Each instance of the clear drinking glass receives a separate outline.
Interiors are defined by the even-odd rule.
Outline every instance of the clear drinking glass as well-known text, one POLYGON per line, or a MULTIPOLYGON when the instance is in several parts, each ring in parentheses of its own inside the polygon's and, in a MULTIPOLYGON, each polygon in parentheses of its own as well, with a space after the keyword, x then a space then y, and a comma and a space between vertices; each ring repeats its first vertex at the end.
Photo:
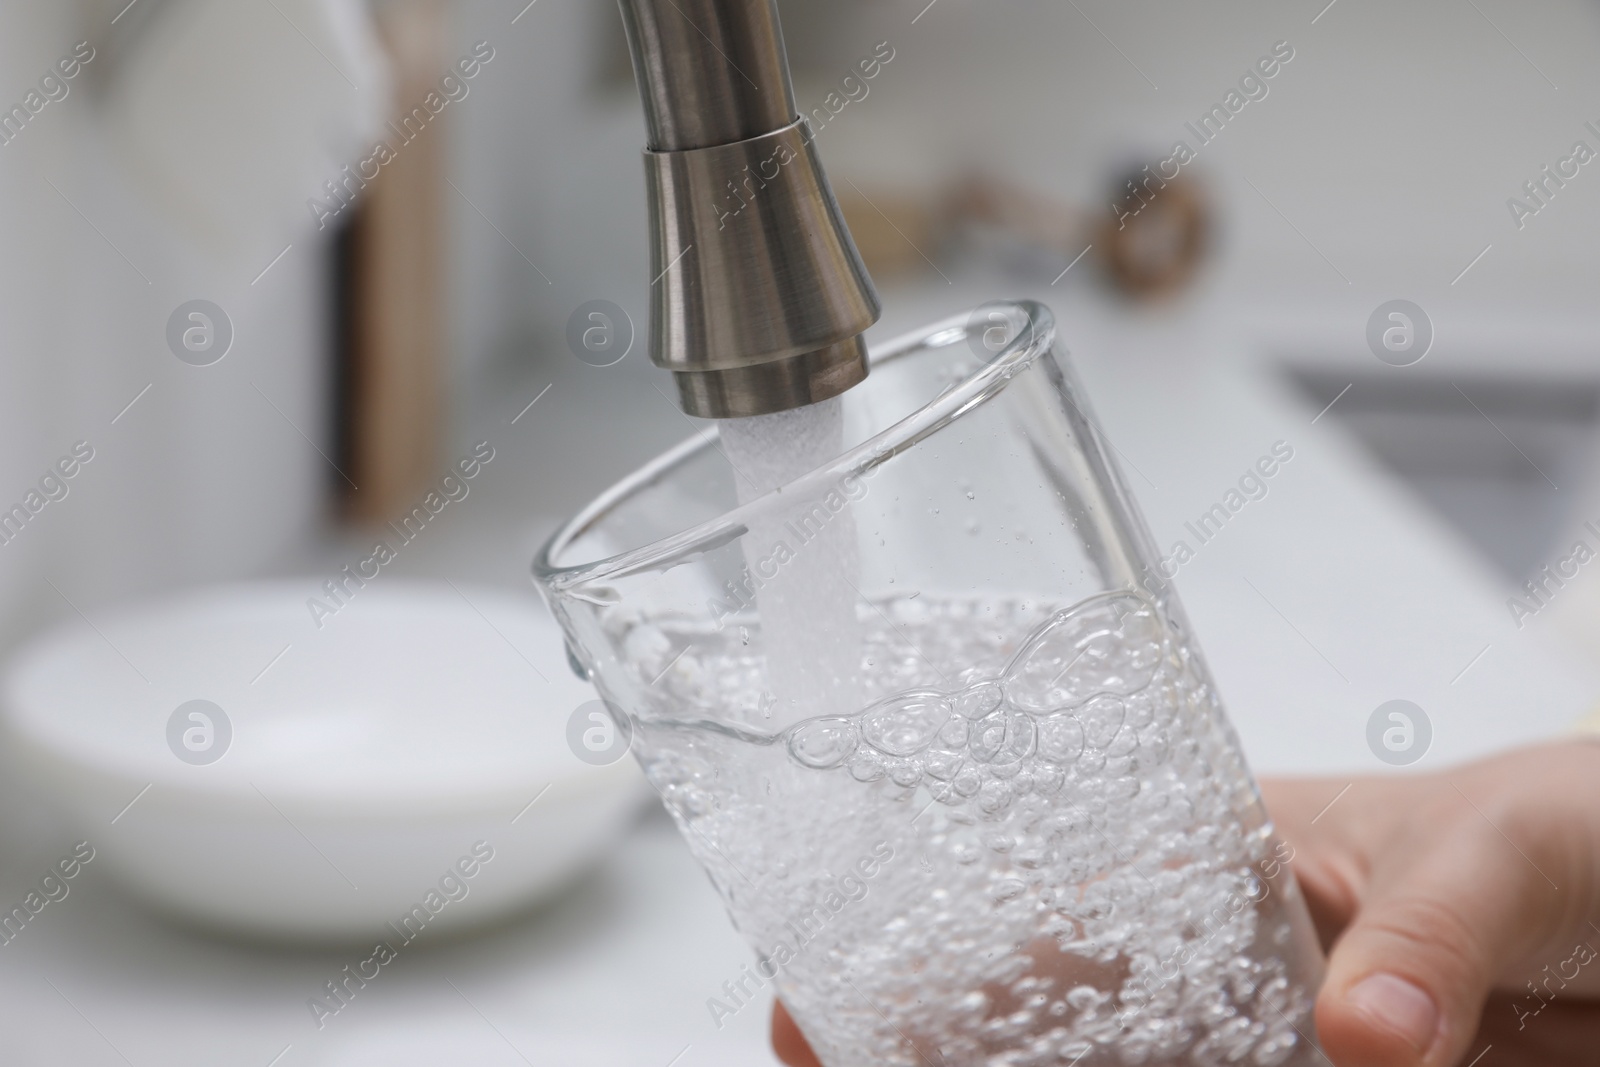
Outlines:
POLYGON ((600 497, 543 547, 534 574, 568 637, 570 658, 632 730, 632 748, 756 953, 756 964, 706 996, 717 1022, 776 991, 827 1067, 1313 1063, 1311 1008, 1324 965, 1304 905, 1196 644, 1122 478, 1054 341, 1053 316, 1041 304, 992 304, 880 347, 867 381, 842 396, 843 452, 741 506, 739 472, 710 434, 674 449, 600 497))

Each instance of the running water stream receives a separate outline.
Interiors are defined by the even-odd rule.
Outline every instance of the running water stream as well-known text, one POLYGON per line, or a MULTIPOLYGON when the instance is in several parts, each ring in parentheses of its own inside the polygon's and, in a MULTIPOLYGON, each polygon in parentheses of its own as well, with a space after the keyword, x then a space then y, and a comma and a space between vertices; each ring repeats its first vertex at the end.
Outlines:
MULTIPOLYGON (((807 717, 850 714, 859 708, 861 631, 856 608, 860 571, 855 522, 847 499, 840 508, 818 507, 820 497, 801 498, 752 522, 742 543, 748 569, 760 583, 757 601, 770 697, 771 728, 780 729, 807 717)), ((843 449, 843 415, 840 397, 815 404, 779 413, 723 421, 720 428, 722 446, 735 472, 739 502, 744 505, 839 456, 843 449)))

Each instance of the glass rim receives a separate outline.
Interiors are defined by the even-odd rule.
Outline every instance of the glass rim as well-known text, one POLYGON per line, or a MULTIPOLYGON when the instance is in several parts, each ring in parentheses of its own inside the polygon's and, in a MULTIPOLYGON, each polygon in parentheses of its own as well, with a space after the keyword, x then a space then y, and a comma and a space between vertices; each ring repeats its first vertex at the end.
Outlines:
MULTIPOLYGON (((560 526, 537 551, 531 567, 535 584, 552 594, 571 595, 585 584, 624 577, 678 563, 693 555, 724 545, 748 532, 750 518, 787 504, 796 494, 807 495, 847 477, 865 475, 1003 391, 1016 375, 1029 367, 1054 344, 1055 317, 1046 305, 1030 299, 988 301, 978 307, 1016 313, 1028 326, 969 376, 943 390, 930 401, 819 467, 712 518, 639 546, 585 563, 557 567, 553 561, 623 501, 664 477, 694 455, 715 446, 721 436, 716 429, 687 438, 607 488, 560 526)), ((921 350, 946 347, 971 337, 974 310, 949 316, 871 347, 870 365, 873 369, 921 350)))

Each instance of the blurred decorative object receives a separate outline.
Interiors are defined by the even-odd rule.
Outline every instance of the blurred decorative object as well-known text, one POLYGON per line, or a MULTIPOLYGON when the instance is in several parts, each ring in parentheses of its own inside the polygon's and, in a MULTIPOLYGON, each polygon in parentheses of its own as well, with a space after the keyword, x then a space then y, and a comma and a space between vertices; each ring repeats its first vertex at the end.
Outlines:
POLYGON ((1111 212, 1089 210, 991 173, 973 174, 953 184, 943 195, 929 197, 888 189, 865 193, 852 183, 842 183, 838 199, 869 271, 887 278, 931 267, 937 271, 952 242, 961 243, 967 256, 993 256, 1019 274, 1059 280, 1085 256, 1097 263, 1114 291, 1134 299, 1158 299, 1182 290, 1194 280, 1208 250, 1212 211, 1195 179, 1183 176, 1161 182, 1146 167, 1118 180, 1110 192, 1111 212))
POLYGON ((841 181, 834 190, 847 224, 868 271, 875 276, 892 277, 922 270, 932 264, 927 255, 937 255, 947 235, 947 220, 942 218, 936 203, 903 190, 884 189, 874 192, 869 199, 853 182, 841 181))
POLYGON ((1211 210, 1193 179, 1183 176, 1164 181, 1147 175, 1148 166, 1115 182, 1110 213, 1086 210, 992 175, 973 176, 958 186, 952 196, 950 214, 969 238, 1001 246, 1012 257, 1039 261, 1037 269, 1060 265, 1063 274, 1091 249, 1113 289, 1134 299, 1157 299, 1183 289, 1195 278, 1208 246, 1211 210))
POLYGON ((954 184, 948 196, 946 210, 962 239, 975 249, 993 255, 1021 270, 1054 276, 1068 264, 1076 263, 1092 239, 1084 212, 1058 198, 1026 188, 996 174, 977 173, 954 184))
POLYGON ((89 841, 101 865, 133 894, 185 922, 257 935, 312 940, 393 939, 412 926, 459 929, 526 907, 568 882, 613 844, 648 792, 632 759, 596 767, 575 757, 568 740, 569 718, 594 692, 568 670, 559 629, 532 596, 389 579, 364 585, 347 570, 319 587, 313 580, 220 587, 66 626, 38 638, 15 654, 4 677, 3 746, 78 837, 89 841), (340 600, 338 613, 313 622, 310 602, 340 600))
POLYGON ((1131 192, 1117 218, 1103 222, 1098 239, 1107 276, 1118 290, 1134 298, 1160 298, 1177 292, 1193 281, 1207 249, 1211 227, 1211 211, 1194 179, 1183 175, 1164 181, 1150 174, 1149 166, 1130 174, 1122 184, 1131 192))
POLYGON ((391 96, 384 62, 362 0, 277 0, 264 4, 216 0, 166 0, 114 57, 105 99, 110 136, 131 172, 176 228, 214 254, 262 264, 314 224, 306 202, 360 155, 385 118, 391 96))
MULTIPOLYGON (((454 93, 440 87, 442 73, 465 91, 466 83, 451 72, 444 5, 438 0, 397 0, 377 8, 378 29, 396 84, 383 144, 390 150, 364 160, 357 179, 362 188, 348 192, 355 206, 342 241, 338 358, 342 385, 338 418, 341 465, 351 481, 338 480, 351 518, 374 523, 395 517, 412 504, 419 488, 437 475, 444 368, 445 297, 443 292, 445 141, 437 125, 454 93)), ((343 207, 344 198, 328 199, 322 209, 331 213, 343 207)))

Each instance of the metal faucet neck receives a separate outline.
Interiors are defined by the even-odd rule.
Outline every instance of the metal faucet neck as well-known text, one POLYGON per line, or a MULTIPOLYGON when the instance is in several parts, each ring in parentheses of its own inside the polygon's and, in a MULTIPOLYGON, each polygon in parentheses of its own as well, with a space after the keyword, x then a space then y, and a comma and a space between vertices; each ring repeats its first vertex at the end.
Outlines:
POLYGON ((648 146, 645 156, 651 230, 651 359, 674 374, 682 407, 692 415, 717 418, 764 414, 830 399, 864 379, 868 370, 862 333, 879 317, 880 305, 817 157, 809 128, 797 115, 775 0, 619 0, 645 112, 648 146))

